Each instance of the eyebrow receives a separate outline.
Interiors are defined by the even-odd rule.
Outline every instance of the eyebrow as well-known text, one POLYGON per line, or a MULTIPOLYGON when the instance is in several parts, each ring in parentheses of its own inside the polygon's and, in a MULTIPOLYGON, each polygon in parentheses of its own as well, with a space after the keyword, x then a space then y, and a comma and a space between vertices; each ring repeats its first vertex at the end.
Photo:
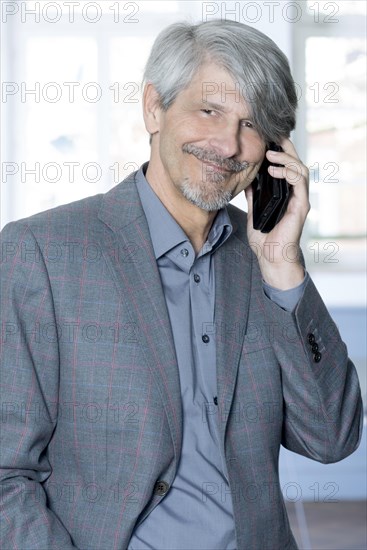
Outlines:
POLYGON ((211 102, 203 99, 202 102, 206 107, 225 112, 226 110, 225 106, 224 106, 221 104, 211 102))
MULTIPOLYGON (((201 100, 202 104, 206 106, 205 107, 209 109, 218 110, 222 112, 227 112, 227 110, 223 104, 216 103, 204 100, 204 99, 201 100)), ((241 120, 246 120, 252 122, 254 122, 248 113, 247 116, 242 117, 241 120)))
POLYGON ((203 99, 202 102, 206 107, 210 107, 214 109, 218 109, 220 111, 225 111, 225 107, 219 103, 214 103, 211 101, 206 101, 206 99, 203 99))

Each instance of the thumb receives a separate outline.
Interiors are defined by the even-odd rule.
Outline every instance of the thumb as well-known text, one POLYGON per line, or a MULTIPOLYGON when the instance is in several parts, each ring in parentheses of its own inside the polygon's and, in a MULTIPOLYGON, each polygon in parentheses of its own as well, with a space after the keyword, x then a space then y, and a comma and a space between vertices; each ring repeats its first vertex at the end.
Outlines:
POLYGON ((247 187, 244 191, 248 205, 248 219, 252 218, 253 206, 253 193, 252 184, 251 184, 247 186, 247 187))

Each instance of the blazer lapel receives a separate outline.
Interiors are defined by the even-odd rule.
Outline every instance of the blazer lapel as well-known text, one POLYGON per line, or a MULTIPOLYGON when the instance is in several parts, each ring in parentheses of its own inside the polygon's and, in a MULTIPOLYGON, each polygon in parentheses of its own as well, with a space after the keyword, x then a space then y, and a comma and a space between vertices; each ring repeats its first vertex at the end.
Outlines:
POLYGON ((215 283, 216 291, 215 324, 217 332, 216 346, 217 360, 217 381, 219 416, 219 424, 222 437, 222 444, 224 448, 226 426, 235 388, 238 367, 247 325, 251 289, 252 257, 249 246, 236 236, 237 223, 232 220, 233 232, 230 238, 220 247, 215 255, 215 283))
MULTIPOLYGON (((148 226, 135 183, 135 172, 104 196, 103 203, 98 217, 113 230, 104 235, 102 249, 114 275, 132 322, 136 324, 140 344, 157 383, 171 430, 176 460, 180 458, 182 438, 182 411, 179 374, 172 332, 148 226)), ((237 232, 237 223, 233 220, 233 234, 214 254, 215 282, 216 294, 215 311, 218 403, 221 421, 219 423, 224 449, 225 430, 234 393, 238 367, 247 324, 251 285, 252 257, 248 243, 238 237, 239 233, 245 234, 245 231, 237 232)))
POLYGON ((104 235, 102 248, 106 260, 110 266, 132 322, 137 328, 138 340, 150 368, 156 381, 168 420, 171 432, 176 460, 179 460, 181 452, 182 428, 182 413, 179 374, 172 331, 157 265, 146 219, 135 183, 135 172, 104 196, 103 203, 98 217, 113 230, 104 235))

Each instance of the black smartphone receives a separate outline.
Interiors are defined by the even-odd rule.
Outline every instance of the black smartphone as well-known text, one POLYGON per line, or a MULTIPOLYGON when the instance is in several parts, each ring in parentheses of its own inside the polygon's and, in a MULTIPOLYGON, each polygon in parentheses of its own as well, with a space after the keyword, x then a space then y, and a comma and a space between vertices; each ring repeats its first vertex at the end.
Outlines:
MULTIPOLYGON (((252 184, 253 190, 253 228, 259 230, 264 233, 269 233, 282 218, 286 210, 289 199, 290 191, 290 187, 285 179, 274 178, 269 174, 268 169, 269 165, 280 166, 279 164, 271 164, 265 156, 257 176, 252 184)), ((282 152, 282 148, 274 143, 270 143, 269 149, 282 152)))

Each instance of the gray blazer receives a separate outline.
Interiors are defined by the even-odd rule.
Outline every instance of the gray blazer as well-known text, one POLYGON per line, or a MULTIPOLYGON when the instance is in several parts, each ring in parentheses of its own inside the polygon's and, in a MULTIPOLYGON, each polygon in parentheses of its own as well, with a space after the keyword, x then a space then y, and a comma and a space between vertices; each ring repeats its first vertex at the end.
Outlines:
MULTIPOLYGON (((182 417, 178 369, 169 319, 148 228, 132 174, 108 193, 65 205, 11 224, 3 230, 1 302, 2 320, 1 384, 2 388, 1 458, 2 549, 126 549, 134 528, 160 503, 174 478, 181 451, 182 417)), ((279 445, 323 463, 339 461, 358 448, 361 430, 361 400, 357 374, 336 328, 311 279, 294 313, 285 312, 264 295, 259 265, 246 240, 246 213, 231 205, 227 208, 234 228, 232 235, 214 254, 216 281, 215 321, 216 325, 218 408, 221 451, 225 457, 232 494, 238 550, 296 549, 279 485, 278 464, 279 445)))

